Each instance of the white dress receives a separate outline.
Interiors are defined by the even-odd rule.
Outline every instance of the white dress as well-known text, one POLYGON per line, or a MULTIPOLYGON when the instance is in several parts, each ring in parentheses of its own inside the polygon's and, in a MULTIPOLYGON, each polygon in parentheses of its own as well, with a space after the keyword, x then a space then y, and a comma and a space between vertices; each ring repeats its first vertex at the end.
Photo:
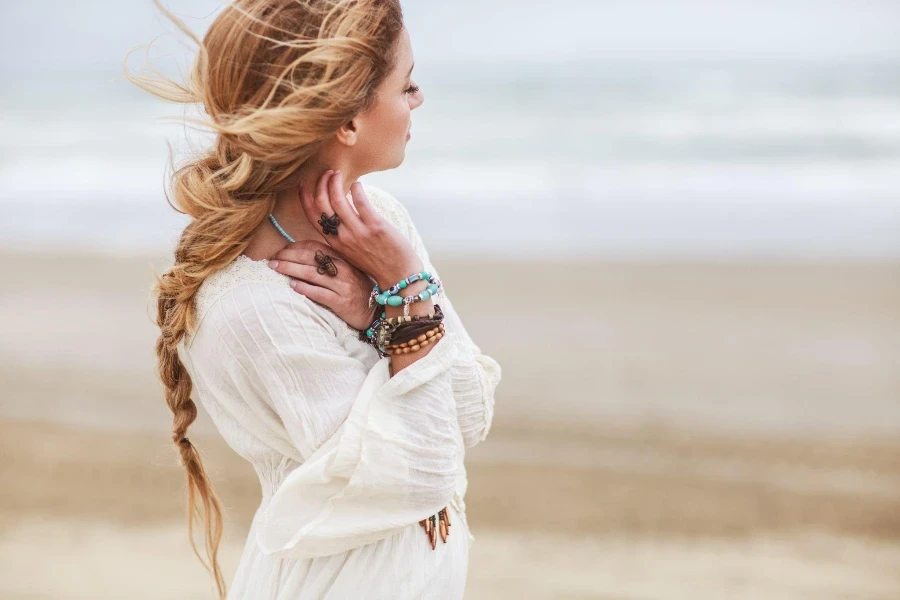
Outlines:
MULTIPOLYGON (((380 358, 373 347, 357 339, 357 333, 331 311, 289 288, 289 278, 270 269, 265 262, 241 257, 203 282, 196 300, 197 330, 179 344, 178 352, 194 384, 194 398, 206 409, 228 445, 252 464, 261 482, 262 498, 228 594, 229 600, 398 599, 462 599, 467 573, 469 544, 474 540, 465 518, 466 472, 463 461, 466 449, 485 439, 492 422, 495 389, 501 377, 501 367, 472 342, 446 294, 433 299, 444 310, 446 334, 429 353, 391 378, 388 357, 380 358), (451 517, 450 536, 433 550, 419 521, 447 506, 451 517)), ((429 271, 439 278, 405 206, 382 189, 365 184, 366 196, 385 219, 406 235, 429 271)))

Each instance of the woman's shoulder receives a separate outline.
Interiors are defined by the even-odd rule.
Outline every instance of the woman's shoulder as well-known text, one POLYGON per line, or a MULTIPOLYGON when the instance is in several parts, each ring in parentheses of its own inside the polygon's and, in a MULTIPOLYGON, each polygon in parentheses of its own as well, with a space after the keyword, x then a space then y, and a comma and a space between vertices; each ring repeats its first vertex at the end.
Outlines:
MULTIPOLYGON (((331 313, 295 291, 289 286, 290 278, 268 267, 266 259, 254 260, 241 254, 235 260, 206 278, 199 288, 194 300, 194 333, 185 337, 185 345, 190 348, 202 327, 235 329, 231 326, 241 320, 241 330, 247 330, 247 320, 277 319, 279 326, 289 326, 300 318, 331 330, 337 335, 337 326, 330 318, 331 313)), ((251 332, 260 328, 248 328, 251 332)))
POLYGON ((259 260, 254 260, 244 255, 240 255, 233 261, 221 269, 210 275, 203 281, 195 297, 195 313, 198 324, 213 305, 224 295, 243 285, 268 285, 278 287, 283 286, 289 288, 289 277, 269 268, 265 259, 259 260))

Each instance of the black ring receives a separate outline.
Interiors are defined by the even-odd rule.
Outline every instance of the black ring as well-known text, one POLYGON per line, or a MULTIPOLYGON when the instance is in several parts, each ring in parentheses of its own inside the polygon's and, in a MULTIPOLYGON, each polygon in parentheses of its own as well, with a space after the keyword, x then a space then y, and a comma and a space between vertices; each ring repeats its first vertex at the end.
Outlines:
POLYGON ((337 226, 341 223, 340 219, 336 213, 329 217, 323 212, 318 222, 322 226, 324 234, 329 235, 337 235, 337 226))
POLYGON ((326 254, 320 250, 316 250, 315 259, 318 265, 317 270, 318 274, 327 274, 332 277, 336 277, 338 273, 337 267, 331 256, 326 254))

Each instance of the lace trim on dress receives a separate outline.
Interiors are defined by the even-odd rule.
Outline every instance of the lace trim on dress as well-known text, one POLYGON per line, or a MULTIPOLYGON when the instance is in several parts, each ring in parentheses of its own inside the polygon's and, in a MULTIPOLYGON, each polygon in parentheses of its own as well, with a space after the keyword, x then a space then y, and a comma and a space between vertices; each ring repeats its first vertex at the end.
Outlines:
MULTIPOLYGON (((209 310, 221 296, 238 286, 247 283, 272 283, 282 285, 289 285, 290 278, 268 267, 266 259, 254 260, 244 255, 239 255, 234 261, 222 269, 211 275, 202 283, 195 297, 195 326, 199 329, 201 323, 209 310)), ((185 335, 185 344, 190 345, 193 336, 185 335)))
POLYGON ((382 189, 375 186, 364 184, 363 187, 367 197, 375 208, 381 215, 386 220, 408 237, 408 227, 405 218, 396 205, 399 202, 382 189))

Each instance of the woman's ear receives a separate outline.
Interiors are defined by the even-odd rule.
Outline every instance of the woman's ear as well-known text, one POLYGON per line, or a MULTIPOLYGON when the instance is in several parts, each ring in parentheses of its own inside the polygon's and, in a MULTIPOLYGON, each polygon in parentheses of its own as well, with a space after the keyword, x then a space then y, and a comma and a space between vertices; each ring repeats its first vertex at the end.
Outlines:
POLYGON ((354 119, 341 126, 335 135, 337 140, 338 141, 348 146, 352 146, 356 143, 358 135, 358 125, 355 118, 354 119))

